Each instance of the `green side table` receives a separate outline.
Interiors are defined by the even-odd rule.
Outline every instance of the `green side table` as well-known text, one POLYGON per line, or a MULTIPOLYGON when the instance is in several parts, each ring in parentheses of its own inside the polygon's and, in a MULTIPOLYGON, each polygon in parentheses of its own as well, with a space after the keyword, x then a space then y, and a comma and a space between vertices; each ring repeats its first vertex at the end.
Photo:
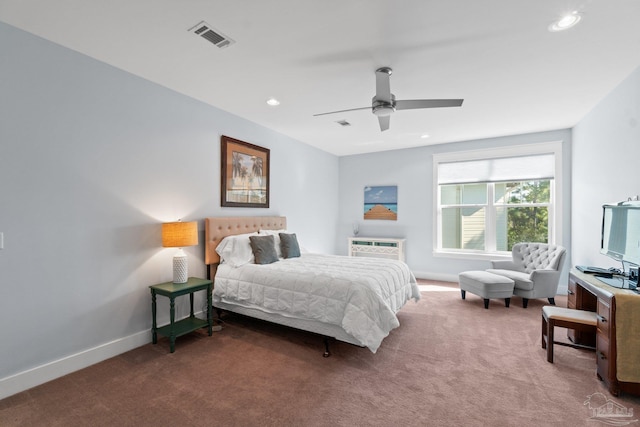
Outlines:
POLYGON ((204 327, 208 327, 208 336, 212 335, 213 320, 212 315, 212 296, 213 282, 209 280, 192 277, 190 277, 186 283, 178 284, 170 282, 149 286, 152 297, 152 340, 153 344, 157 344, 157 335, 160 334, 169 337, 171 354, 175 351, 175 342, 176 338, 204 327), (156 295, 167 296, 170 300, 170 324, 157 328, 156 316, 156 295), (190 317, 175 322, 175 298, 189 293, 190 301, 190 317), (205 320, 195 317, 194 312, 194 292, 206 290, 207 294, 207 319, 205 320))

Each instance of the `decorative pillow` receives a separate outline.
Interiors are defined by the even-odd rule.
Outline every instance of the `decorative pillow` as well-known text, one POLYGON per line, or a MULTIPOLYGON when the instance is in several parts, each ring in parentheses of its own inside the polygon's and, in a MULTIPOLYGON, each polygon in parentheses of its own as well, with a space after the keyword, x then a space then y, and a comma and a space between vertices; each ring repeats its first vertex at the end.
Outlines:
POLYGON ((254 258, 249 238, 251 236, 257 236, 257 233, 249 233, 245 234, 235 235, 225 237, 216 248, 216 252, 221 256, 221 262, 227 263, 233 267, 238 267, 245 264, 253 262, 253 258, 254 258))
POLYGON ((250 236, 249 238, 256 264, 269 264, 278 261, 278 256, 276 252, 274 241, 274 236, 270 235, 264 236, 250 236))
POLYGON ((295 233, 289 234, 283 233, 279 233, 280 241, 282 256, 286 258, 300 257, 301 254, 297 238, 295 233))
POLYGON ((279 233, 282 233, 287 231, 283 229, 277 230, 262 230, 262 228, 259 232, 260 235, 270 235, 274 236, 274 244, 278 257, 280 258, 282 257, 280 241, 279 233))

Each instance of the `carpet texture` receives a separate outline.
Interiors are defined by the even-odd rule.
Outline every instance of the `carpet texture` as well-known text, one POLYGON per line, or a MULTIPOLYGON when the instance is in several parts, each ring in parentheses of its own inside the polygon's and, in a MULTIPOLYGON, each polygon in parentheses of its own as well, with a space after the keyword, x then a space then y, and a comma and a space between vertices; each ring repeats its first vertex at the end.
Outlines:
MULTIPOLYGON (((548 363, 540 343, 541 308, 547 300, 531 300, 527 309, 521 308, 521 298, 514 297, 508 309, 501 300, 492 300, 488 311, 484 309, 482 299, 470 294, 462 301, 457 285, 422 282, 422 299, 419 303, 409 302, 398 314, 401 326, 390 333, 377 353, 340 342, 331 343, 332 357, 322 358, 323 344, 319 336, 233 315, 226 315, 224 329, 209 338, 204 330, 177 339, 175 354, 169 354, 167 339, 160 338, 158 345, 149 344, 93 366, 0 401, 0 426, 429 426, 555 426, 606 425, 599 420, 588 420, 593 414, 584 403, 595 392, 602 402, 608 399, 640 416, 640 398, 631 396, 612 397, 595 375, 595 353, 557 345, 554 364, 548 363)), ((559 306, 566 306, 566 297, 555 298, 559 306)))

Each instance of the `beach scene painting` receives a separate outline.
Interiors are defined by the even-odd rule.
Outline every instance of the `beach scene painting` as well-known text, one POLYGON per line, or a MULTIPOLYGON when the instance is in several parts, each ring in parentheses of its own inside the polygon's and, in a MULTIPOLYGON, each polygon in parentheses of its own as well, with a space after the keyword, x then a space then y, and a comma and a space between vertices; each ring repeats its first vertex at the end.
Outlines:
POLYGON ((364 190, 364 220, 397 220, 397 186, 367 186, 364 190))

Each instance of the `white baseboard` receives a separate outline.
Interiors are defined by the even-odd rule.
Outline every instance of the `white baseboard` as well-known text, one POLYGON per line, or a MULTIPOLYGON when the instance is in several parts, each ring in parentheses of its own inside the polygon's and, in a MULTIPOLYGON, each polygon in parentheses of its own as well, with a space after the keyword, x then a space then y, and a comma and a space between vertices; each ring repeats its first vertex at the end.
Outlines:
POLYGON ((149 330, 145 330, 95 347, 31 369, 0 379, 0 400, 44 383, 105 360, 136 348, 151 342, 151 334, 149 330))
POLYGON ((415 277, 420 279, 440 281, 450 282, 457 283, 458 281, 458 275, 456 274, 435 273, 431 272, 427 272, 413 271, 415 277))

